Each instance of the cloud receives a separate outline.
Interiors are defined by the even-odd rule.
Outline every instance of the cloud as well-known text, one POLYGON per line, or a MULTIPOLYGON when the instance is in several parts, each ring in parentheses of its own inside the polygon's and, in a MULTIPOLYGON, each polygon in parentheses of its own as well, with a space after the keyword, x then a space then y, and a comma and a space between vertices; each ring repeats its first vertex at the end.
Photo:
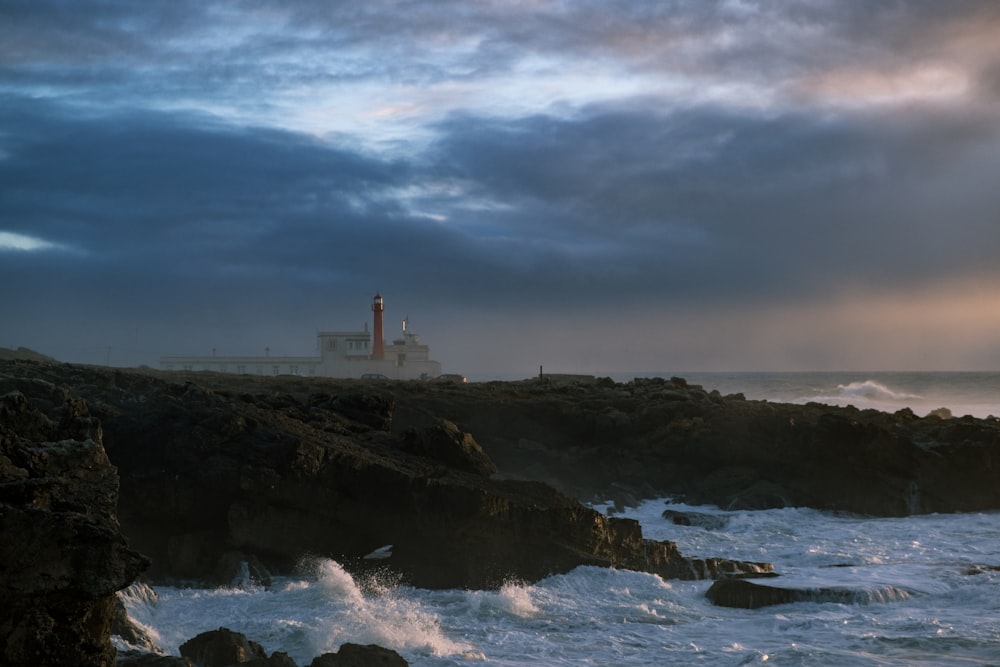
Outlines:
MULTIPOLYGON (((726 299, 822 291, 849 274, 856 281, 894 282, 933 279, 939 271, 974 271, 991 261, 976 249, 976 243, 1000 241, 988 222, 997 200, 987 189, 966 186, 985 169, 983 147, 998 144, 997 128, 988 117, 919 115, 889 119, 859 115, 831 118, 799 113, 759 116, 703 108, 665 115, 647 110, 598 110, 571 121, 538 116, 510 123, 466 118, 453 118, 438 149, 451 176, 468 184, 463 195, 515 205, 492 215, 501 233, 564 241, 566 248, 594 245, 605 248, 616 264, 633 263, 642 279, 634 286, 641 299, 662 288, 704 299, 713 293, 726 299), (939 224, 941 214, 953 220, 947 227, 939 224), (627 257, 614 257, 625 246, 627 257)), ((600 263, 600 255, 585 260, 600 263)))
MULTIPOLYGON (((39 238, 49 252, 4 252, 0 280, 24 286, 8 299, 3 335, 52 335, 71 321, 89 350, 136 322, 162 333, 159 347, 211 339, 293 341, 311 327, 364 319, 374 289, 456 350, 469 338, 498 342, 523 324, 577 360, 625 356, 656 343, 646 337, 602 351, 616 330, 671 331, 670 345, 687 356, 732 359, 751 354, 779 362, 765 345, 740 344, 731 331, 820 358, 811 338, 861 316, 821 317, 816 304, 838 304, 877 292, 942 307, 936 286, 964 283, 991 272, 1000 242, 1000 195, 992 181, 1000 166, 1000 126, 997 121, 1000 8, 980 2, 560 2, 221 3, 215 2, 83 3, 68 13, 62 4, 40 0, 0 6, 0 217, 8 247, 39 238), (753 323, 767 312, 802 320, 786 334, 753 323), (454 333, 471 322, 481 323, 483 334, 454 333), (686 345, 677 330, 706 343, 686 345)), ((983 332, 989 323, 965 317, 968 326, 983 332)))

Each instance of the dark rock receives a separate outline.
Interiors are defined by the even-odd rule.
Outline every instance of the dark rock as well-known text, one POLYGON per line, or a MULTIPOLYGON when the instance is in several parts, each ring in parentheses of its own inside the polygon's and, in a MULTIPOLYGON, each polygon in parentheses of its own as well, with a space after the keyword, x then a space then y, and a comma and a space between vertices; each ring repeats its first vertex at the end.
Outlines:
POLYGON ((128 614, 124 604, 120 597, 116 595, 114 603, 110 633, 119 637, 130 645, 142 650, 153 653, 161 653, 160 649, 146 630, 135 622, 128 614))
MULTIPOLYGON (((380 384, 368 402, 357 383, 317 379, 198 376, 198 384, 172 373, 168 383, 153 373, 110 372, 92 368, 36 365, 0 382, 40 391, 39 378, 48 384, 47 395, 60 385, 71 398, 85 397, 99 407, 108 451, 122 474, 119 518, 135 544, 155 558, 150 577, 211 580, 219 564, 239 565, 225 554, 234 550, 256 555, 272 569, 288 571, 306 554, 333 557, 355 571, 390 566, 406 583, 424 587, 495 587, 512 577, 532 581, 585 564, 650 570, 667 576, 703 576, 718 568, 693 565, 670 544, 645 541, 636 522, 607 518, 542 483, 484 478, 492 466, 470 435, 425 411, 415 442, 427 444, 434 457, 399 451, 402 431, 392 432, 345 420, 366 405, 383 420, 399 399, 383 397, 393 383, 380 384), (386 544, 393 545, 391 558, 375 562, 363 557, 386 544)), ((567 385, 557 391, 587 392, 583 386, 567 385)), ((418 390, 434 383, 397 383, 418 390)), ((433 396, 443 395, 445 385, 435 385, 433 396)), ((742 563, 727 569, 743 571, 742 563)))
POLYGON ((1000 509, 1000 421, 924 418, 818 405, 784 405, 719 396, 677 378, 636 380, 629 383, 474 383, 457 388, 439 383, 365 383, 317 378, 272 378, 174 373, 106 371, 93 368, 14 361, 0 363, 0 393, 17 389, 45 408, 50 421, 24 425, 37 430, 77 418, 66 399, 84 399, 101 422, 108 455, 121 471, 120 522, 135 546, 155 557, 151 576, 209 580, 227 551, 255 554, 275 572, 287 570, 305 553, 332 557, 350 567, 365 567, 364 555, 392 543, 392 557, 384 561, 411 584, 429 587, 492 586, 511 576, 531 580, 586 564, 682 572, 688 576, 727 569, 691 562, 665 546, 650 560, 640 531, 581 507, 573 498, 615 497, 624 504, 657 495, 733 508, 803 506, 876 515, 1000 509), (463 446, 467 436, 500 471, 487 479, 463 446))
POLYGON ((274 652, 270 657, 264 658, 256 658, 239 663, 241 667, 297 667, 296 663, 284 652, 274 652))
POLYGON ((309 667, 406 667, 409 663, 401 656, 393 650, 375 645, 361 645, 350 643, 344 643, 336 653, 327 653, 315 658, 309 667))
POLYGON ((714 604, 721 606, 748 609, 754 609, 767 606, 800 602, 808 602, 852 604, 901 600, 910 598, 910 593, 906 590, 891 586, 881 586, 874 589, 854 589, 847 587, 807 587, 799 588, 791 587, 771 586, 747 579, 735 579, 724 578, 715 580, 706 593, 706 597, 714 604))
POLYGON ((179 647, 181 656, 189 659, 197 667, 224 667, 257 659, 267 659, 266 653, 263 647, 258 643, 248 639, 245 635, 221 627, 217 630, 206 631, 187 641, 179 647))
POLYGON ((789 506, 788 493, 782 486, 769 481, 756 479, 746 487, 733 494, 724 509, 735 511, 742 510, 756 510, 775 509, 789 506))
MULTIPOLYGON (((115 653, 109 639, 115 604, 115 591, 127 586, 149 563, 143 556, 129 549, 114 514, 118 493, 118 477, 102 445, 100 424, 88 414, 86 403, 76 400, 54 406, 56 421, 34 408, 23 393, 15 391, 0 397, 0 536, 0 630, 4 641, 0 654, 0 664, 9 665, 114 665, 115 653)), ((53 387, 45 383, 34 383, 31 388, 51 400, 53 387)))
POLYGON ((879 516, 1000 509, 1000 421, 992 419, 917 417, 910 411, 889 413, 817 404, 797 405, 750 401, 738 396, 716 397, 679 379, 650 378, 610 387, 600 384, 575 386, 571 395, 531 383, 474 383, 461 393, 443 397, 424 387, 389 387, 395 394, 397 414, 431 413, 460 425, 474 436, 504 476, 541 480, 579 499, 608 498, 629 490, 638 498, 670 496, 690 503, 749 509, 801 506, 879 516), (619 414, 612 428, 599 429, 609 414, 619 414))
POLYGON ((349 420, 363 424, 377 430, 388 431, 391 425, 394 406, 394 401, 385 395, 364 393, 348 393, 330 397, 329 407, 349 420))
POLYGON ((724 528, 728 523, 728 517, 724 516, 701 513, 672 510, 668 509, 663 512, 662 516, 666 519, 670 520, 675 525, 700 527, 709 530, 718 530, 724 528))
POLYGON ((175 656, 169 656, 156 653, 145 652, 136 650, 130 650, 128 651, 119 651, 117 655, 115 663, 116 667, 196 667, 188 658, 175 656))
POLYGON ((437 460, 457 469, 488 477, 497 471, 496 465, 488 457, 471 434, 462 432, 453 422, 439 419, 437 424, 423 429, 410 428, 401 437, 400 450, 437 460))

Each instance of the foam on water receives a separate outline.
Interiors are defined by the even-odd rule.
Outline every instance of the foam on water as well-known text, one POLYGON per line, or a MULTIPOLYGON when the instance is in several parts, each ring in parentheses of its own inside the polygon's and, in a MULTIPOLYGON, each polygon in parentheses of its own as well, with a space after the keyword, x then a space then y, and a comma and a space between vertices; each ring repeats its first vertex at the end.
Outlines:
POLYGON ((864 381, 837 385, 837 393, 834 398, 841 400, 848 400, 860 398, 871 401, 894 402, 904 402, 924 399, 919 395, 894 390, 874 380, 869 379, 864 381))
POLYGON ((650 501, 628 512, 651 538, 674 540, 685 555, 772 561, 783 577, 765 580, 768 585, 850 590, 854 594, 751 610, 716 607, 705 598, 708 581, 667 581, 649 574, 585 566, 532 584, 509 582, 496 591, 424 590, 398 585, 392 576, 354 578, 332 559, 315 559, 304 564, 299 576, 276 580, 271 589, 160 589, 158 598, 140 590, 123 595, 130 613, 153 631, 163 647, 176 655, 179 644, 203 631, 223 626, 244 633, 270 651, 287 651, 300 666, 348 641, 380 644, 397 650, 414 666, 434 666, 476 663, 510 666, 536 665, 761 664, 802 665, 1000 665, 1000 513, 919 516, 900 519, 862 519, 799 509, 729 512, 713 507, 668 506, 673 510, 720 516, 721 527, 678 526, 663 518, 664 501, 650 501))
MULTIPOLYGON (((686 373, 680 372, 644 373, 639 376, 681 376, 708 389, 716 389, 723 394, 742 393, 749 399, 793 403, 816 402, 839 406, 853 405, 862 409, 868 408, 891 412, 908 407, 920 416, 945 407, 955 416, 971 415, 982 418, 1000 414, 1000 372, 839 372, 686 373)), ((636 374, 615 374, 615 380, 629 381, 636 374)))
POLYGON ((377 580, 358 582, 337 562, 329 559, 313 559, 302 565, 307 578, 277 579, 271 589, 251 588, 222 588, 209 590, 161 588, 158 600, 127 599, 126 604, 130 616, 157 630, 160 646, 170 653, 179 654, 180 644, 203 631, 224 627, 244 634, 263 645, 269 651, 285 650, 299 664, 308 664, 316 655, 336 651, 343 642, 383 645, 402 652, 430 656, 462 655, 471 649, 468 645, 450 638, 442 631, 439 614, 425 608, 407 589, 392 586, 377 580))

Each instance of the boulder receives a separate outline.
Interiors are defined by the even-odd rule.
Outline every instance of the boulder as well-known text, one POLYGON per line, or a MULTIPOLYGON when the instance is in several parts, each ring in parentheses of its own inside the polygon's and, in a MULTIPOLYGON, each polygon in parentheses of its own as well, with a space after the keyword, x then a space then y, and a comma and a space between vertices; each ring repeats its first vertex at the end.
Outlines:
POLYGON ((375 645, 361 645, 350 643, 344 643, 336 653, 327 653, 315 658, 309 667, 406 667, 409 663, 401 656, 393 650, 375 645))
POLYGON ((179 647, 181 656, 187 658, 197 667, 228 667, 235 664, 240 664, 259 659, 267 659, 266 653, 263 647, 258 643, 248 639, 244 634, 221 627, 216 630, 206 631, 187 641, 179 647))

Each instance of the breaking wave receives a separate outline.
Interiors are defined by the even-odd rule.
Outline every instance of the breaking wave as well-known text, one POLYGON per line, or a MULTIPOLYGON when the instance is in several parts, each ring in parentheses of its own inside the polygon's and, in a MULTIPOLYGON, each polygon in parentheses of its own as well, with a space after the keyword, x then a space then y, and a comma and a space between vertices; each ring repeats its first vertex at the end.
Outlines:
POLYGON ((896 391, 874 380, 869 379, 864 381, 838 385, 836 397, 844 400, 855 399, 862 399, 870 401, 891 402, 903 402, 923 399, 920 395, 896 391))

